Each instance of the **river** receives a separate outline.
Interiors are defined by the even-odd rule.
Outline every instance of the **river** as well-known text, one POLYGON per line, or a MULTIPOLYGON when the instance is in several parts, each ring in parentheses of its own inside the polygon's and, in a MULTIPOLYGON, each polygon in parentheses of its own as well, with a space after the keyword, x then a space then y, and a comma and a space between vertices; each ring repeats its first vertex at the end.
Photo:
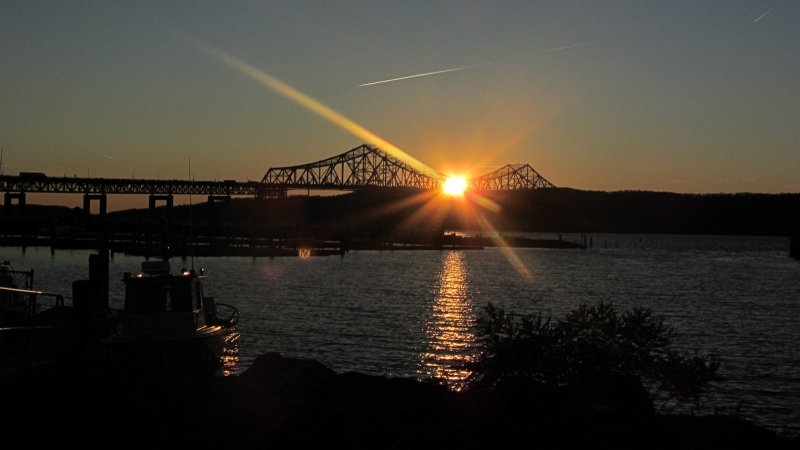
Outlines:
MULTIPOLYGON (((706 403, 728 414, 736 411, 764 426, 797 430, 800 422, 800 262, 788 257, 788 239, 763 237, 591 235, 591 250, 534 249, 449 251, 355 251, 340 257, 280 258, 250 258, 230 257, 196 258, 193 266, 207 268, 206 294, 241 309, 237 371, 244 371, 258 354, 274 350, 289 356, 316 359, 339 371, 439 379, 458 390, 468 373, 458 367, 476 354, 474 320, 488 301, 517 313, 541 312, 558 318, 581 303, 613 302, 621 311, 636 306, 651 308, 676 330, 676 346, 687 351, 718 355, 722 361, 721 373, 725 378, 706 403)), ((69 301, 71 281, 88 277, 88 251, 54 251, 47 248, 1 248, 0 258, 10 260, 17 269, 35 269, 35 288, 64 293, 69 301)), ((122 273, 138 271, 141 258, 117 254, 111 259, 111 304, 120 308, 123 294, 122 273)), ((173 269, 192 265, 190 260, 172 259, 173 269)))

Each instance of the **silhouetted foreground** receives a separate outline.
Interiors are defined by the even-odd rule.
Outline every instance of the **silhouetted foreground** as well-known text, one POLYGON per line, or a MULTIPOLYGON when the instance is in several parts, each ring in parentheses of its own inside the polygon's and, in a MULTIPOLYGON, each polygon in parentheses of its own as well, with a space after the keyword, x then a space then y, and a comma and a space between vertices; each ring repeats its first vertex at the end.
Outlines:
POLYGON ((706 390, 714 383, 724 380, 719 374, 720 362, 718 357, 676 351, 672 348, 675 331, 649 309, 637 307, 626 311, 618 311, 613 303, 600 302, 596 305, 581 304, 561 319, 547 318, 541 313, 523 315, 506 312, 491 303, 487 304, 477 321, 477 332, 484 351, 469 366, 473 372, 471 386, 501 386, 509 383, 517 388, 537 389, 567 385, 578 386, 609 379, 628 379, 641 380, 649 389, 651 398, 658 403, 659 410, 684 404, 698 404, 706 390))
POLYGON ((275 352, 258 356, 252 367, 236 378, 193 379, 161 372, 129 371, 82 367, 77 362, 35 369, 1 379, 3 404, 0 422, 4 431, 24 434, 28 441, 54 437, 113 443, 117 446, 222 445, 226 448, 297 448, 312 446, 331 448, 334 444, 365 448, 502 448, 508 445, 551 448, 797 448, 798 440, 789 441, 742 419, 726 416, 665 416, 653 414, 653 406, 641 384, 634 378, 618 377, 560 388, 536 389, 502 388, 455 393, 437 385, 406 379, 394 379, 351 373, 338 374, 315 361, 285 358, 275 352))

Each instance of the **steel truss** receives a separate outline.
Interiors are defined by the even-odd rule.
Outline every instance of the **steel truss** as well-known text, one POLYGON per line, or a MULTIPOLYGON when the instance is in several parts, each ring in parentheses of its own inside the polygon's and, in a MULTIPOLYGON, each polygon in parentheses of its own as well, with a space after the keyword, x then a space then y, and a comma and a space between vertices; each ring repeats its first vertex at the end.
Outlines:
POLYGON ((261 183, 257 182, 174 180, 148 180, 126 179, 50 177, 42 175, 37 177, 23 176, 0 176, 0 191, 10 192, 47 193, 109 194, 180 195, 203 195, 248 196, 263 195, 267 189, 261 183))
POLYGON ((477 190, 491 191, 498 190, 515 190, 530 189, 551 188, 555 187, 528 164, 509 164, 492 172, 476 177, 470 179, 469 182, 470 189, 477 190))
POLYGON ((308 164, 284 167, 270 168, 261 180, 263 184, 281 189, 316 189, 353 190, 368 186, 383 187, 406 187, 424 189, 438 189, 442 180, 427 175, 392 157, 379 149, 364 144, 336 156, 308 164))

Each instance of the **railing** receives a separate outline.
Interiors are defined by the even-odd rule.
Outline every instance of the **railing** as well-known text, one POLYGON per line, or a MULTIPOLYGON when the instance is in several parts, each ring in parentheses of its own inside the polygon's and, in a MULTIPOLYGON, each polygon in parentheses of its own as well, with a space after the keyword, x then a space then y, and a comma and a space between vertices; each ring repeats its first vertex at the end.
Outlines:
POLYGON ((231 311, 227 319, 219 319, 218 310, 215 315, 217 316, 217 320, 220 324, 224 324, 228 326, 234 326, 238 323, 239 319, 239 310, 233 306, 225 303, 218 303, 214 302, 217 307, 221 306, 226 308, 231 311))
POLYGON ((83 178, 53 177, 43 176, 34 178, 22 176, 1 175, 0 180, 0 191, 11 192, 73 193, 84 194, 121 194, 204 195, 258 195, 264 187, 261 183, 254 181, 241 182, 232 180, 221 181, 199 180, 178 180, 128 179, 106 178, 83 178))
POLYGON ((26 318, 31 318, 36 314, 43 311, 42 306, 49 306, 45 310, 57 307, 64 307, 64 295, 35 290, 4 287, 0 286, 0 313, 6 317, 12 314, 26 318), (53 300, 49 304, 44 305, 38 300, 42 297, 53 300))
POLYGON ((10 268, 10 263, 6 261, 0 264, 0 287, 8 287, 32 290, 33 288, 34 270, 22 271, 24 270, 14 270, 10 268))

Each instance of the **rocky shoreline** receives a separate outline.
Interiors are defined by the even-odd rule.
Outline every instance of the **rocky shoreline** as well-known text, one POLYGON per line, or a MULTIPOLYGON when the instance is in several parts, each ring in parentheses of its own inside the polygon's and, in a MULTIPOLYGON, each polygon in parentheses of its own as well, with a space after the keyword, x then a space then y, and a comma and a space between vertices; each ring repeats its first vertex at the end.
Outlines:
POLYGON ((472 390, 465 393, 452 392, 439 385, 401 378, 388 378, 352 373, 338 374, 316 361, 286 358, 275 352, 259 356, 248 370, 236 377, 204 379, 157 371, 99 368, 73 362, 23 371, 0 380, 3 402, 0 415, 3 430, 36 440, 57 436, 103 442, 110 438, 123 446, 140 447, 146 445, 222 445, 226 448, 298 448, 330 446, 336 444, 362 448, 494 448, 517 446, 548 448, 652 448, 656 449, 719 448, 800 448, 800 440, 783 438, 746 420, 731 416, 685 416, 656 414, 639 381, 623 378, 596 381, 588 385, 543 390, 521 385, 500 389, 472 390))

